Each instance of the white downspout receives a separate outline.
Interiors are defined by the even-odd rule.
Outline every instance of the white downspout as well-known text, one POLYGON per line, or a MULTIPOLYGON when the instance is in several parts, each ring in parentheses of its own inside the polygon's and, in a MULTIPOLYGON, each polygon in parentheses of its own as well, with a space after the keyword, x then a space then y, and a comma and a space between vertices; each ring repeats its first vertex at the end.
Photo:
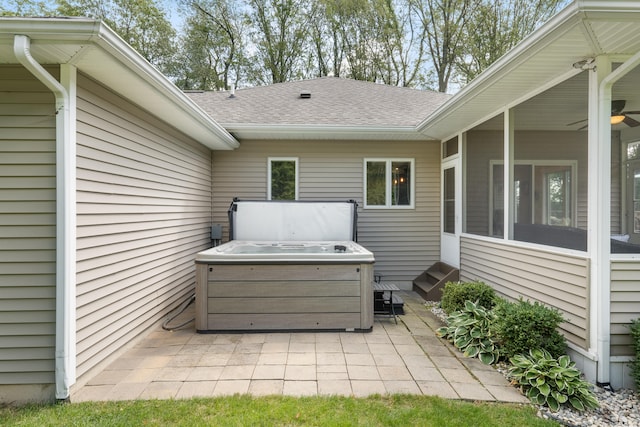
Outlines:
POLYGON ((14 35, 14 53, 18 61, 52 92, 55 97, 56 125, 56 324, 55 371, 56 399, 67 400, 70 395, 70 388, 76 381, 75 329, 75 251, 76 247, 75 182, 75 100, 76 74, 75 67, 61 63, 61 84, 38 63, 31 55, 29 37, 24 35, 14 35))
POLYGON ((590 182, 589 203, 592 208, 590 213, 596 216, 589 216, 589 250, 591 254, 592 265, 591 269, 592 279, 592 287, 595 283, 596 290, 592 290, 592 297, 595 297, 595 313, 597 317, 597 341, 596 345, 598 357, 597 383, 610 384, 610 350, 611 340, 610 335, 611 311, 610 238, 610 213, 611 191, 610 167, 611 163, 611 129, 609 123, 609 118, 611 113, 612 87, 616 82, 640 64, 640 51, 603 78, 598 87, 597 108, 597 139, 590 143, 590 157, 597 152, 597 157, 590 162, 589 176, 595 175, 590 182))

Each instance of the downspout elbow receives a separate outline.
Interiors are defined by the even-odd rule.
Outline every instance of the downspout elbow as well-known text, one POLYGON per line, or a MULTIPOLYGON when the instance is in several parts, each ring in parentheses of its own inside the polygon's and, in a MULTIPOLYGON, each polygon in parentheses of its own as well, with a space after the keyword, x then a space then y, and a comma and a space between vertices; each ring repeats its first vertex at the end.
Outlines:
POLYGON ((14 54, 19 62, 43 83, 46 87, 54 93, 56 100, 56 112, 60 108, 64 108, 68 103, 68 91, 40 65, 31 55, 30 38, 25 35, 14 35, 14 54))

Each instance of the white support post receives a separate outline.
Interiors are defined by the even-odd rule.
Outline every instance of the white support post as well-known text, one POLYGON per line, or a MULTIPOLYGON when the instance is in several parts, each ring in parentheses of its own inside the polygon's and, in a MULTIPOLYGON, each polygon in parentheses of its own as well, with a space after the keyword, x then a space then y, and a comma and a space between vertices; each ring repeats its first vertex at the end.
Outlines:
POLYGON ((467 132, 463 132, 465 133, 460 133, 459 146, 460 160, 461 158, 460 167, 461 171, 460 172, 461 202, 461 206, 460 210, 462 219, 461 229, 461 233, 466 232, 467 228, 467 223, 465 209, 467 209, 468 204, 467 203, 466 182, 467 176, 467 132))
POLYGON ((463 141, 466 141, 466 133, 458 133, 458 157, 456 163, 456 171, 455 180, 456 184, 455 193, 455 233, 459 243, 460 238, 463 228, 462 217, 463 219, 463 200, 464 188, 463 173, 462 154, 464 145, 463 141))
POLYGON ((515 138, 514 123, 514 114, 513 110, 509 109, 504 111, 504 164, 503 201, 504 211, 503 238, 506 240, 513 239, 513 214, 514 210, 513 201, 513 194, 514 154, 514 142, 515 138))

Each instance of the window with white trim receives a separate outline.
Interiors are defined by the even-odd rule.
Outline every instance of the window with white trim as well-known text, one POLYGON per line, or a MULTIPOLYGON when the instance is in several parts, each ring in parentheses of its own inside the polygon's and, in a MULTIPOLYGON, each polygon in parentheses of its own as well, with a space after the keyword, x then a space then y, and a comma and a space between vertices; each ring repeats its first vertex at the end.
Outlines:
POLYGON ((270 157, 268 160, 268 200, 298 200, 298 158, 290 157, 270 157))
POLYGON ((365 184, 364 205, 365 208, 413 208, 415 191, 414 184, 414 159, 364 159, 364 180, 365 184))

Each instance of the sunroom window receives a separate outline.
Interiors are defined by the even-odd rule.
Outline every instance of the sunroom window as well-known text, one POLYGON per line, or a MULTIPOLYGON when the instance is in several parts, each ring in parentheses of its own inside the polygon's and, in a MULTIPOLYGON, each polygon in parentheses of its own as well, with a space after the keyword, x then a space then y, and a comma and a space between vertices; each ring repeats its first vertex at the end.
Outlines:
POLYGON ((268 200, 298 200, 298 158, 269 158, 268 163, 268 200))
MULTIPOLYGON (((612 237, 611 244, 611 253, 640 253, 640 141, 632 140, 621 144, 621 149, 624 161, 622 163, 620 172, 612 174, 612 198, 611 233, 612 237)), ((616 156, 612 156, 612 170, 616 170, 616 156)), ((638 137, 630 132, 632 139, 638 137)), ((615 149, 616 140, 611 142, 615 149)))
POLYGON ((414 159, 365 159, 365 171, 364 175, 365 185, 365 208, 413 208, 414 202, 414 159))
MULTIPOLYGON (((552 226, 575 227, 576 223, 575 208, 575 184, 576 162, 570 161, 517 161, 514 167, 514 223, 522 225, 533 224, 539 224, 552 226)), ((502 195, 504 174, 502 161, 493 161, 492 174, 493 189, 492 208, 494 221, 492 229, 492 235, 499 236, 503 235, 502 218, 503 193, 502 195)), ((515 239, 519 240, 519 229, 516 225, 515 239)))

